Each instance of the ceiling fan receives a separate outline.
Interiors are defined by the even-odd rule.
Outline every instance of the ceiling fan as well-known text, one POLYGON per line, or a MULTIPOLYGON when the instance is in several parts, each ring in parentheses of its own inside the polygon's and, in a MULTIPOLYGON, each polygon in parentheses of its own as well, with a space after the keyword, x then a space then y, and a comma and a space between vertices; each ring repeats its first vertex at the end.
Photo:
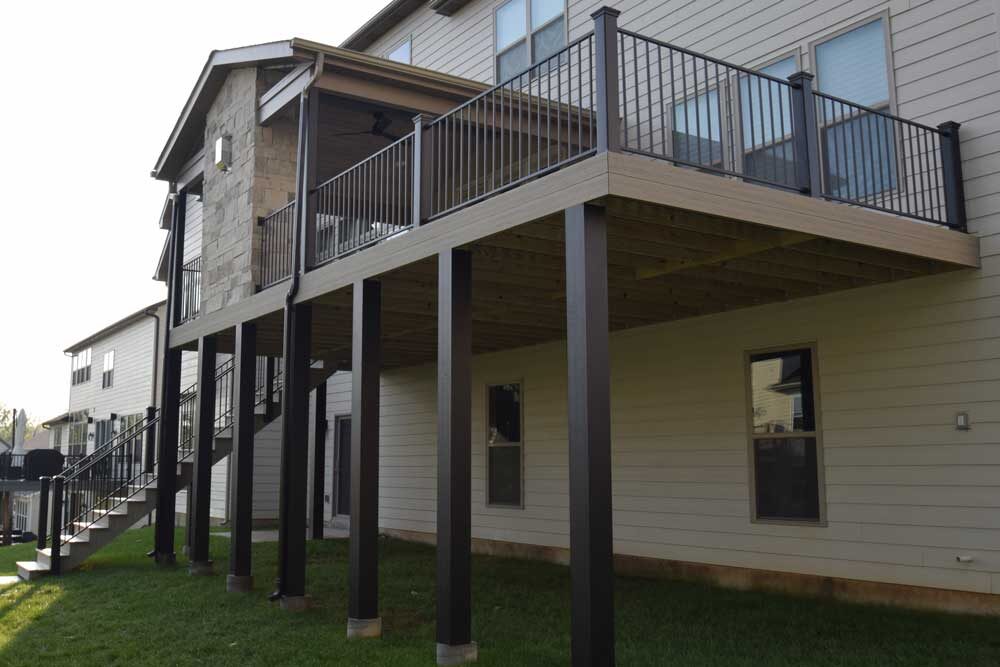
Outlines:
POLYGON ((386 133, 386 131, 393 121, 384 113, 380 111, 376 111, 372 113, 374 119, 371 128, 367 130, 350 132, 336 133, 330 136, 338 137, 353 136, 362 136, 369 135, 383 138, 392 141, 397 141, 401 137, 386 133))

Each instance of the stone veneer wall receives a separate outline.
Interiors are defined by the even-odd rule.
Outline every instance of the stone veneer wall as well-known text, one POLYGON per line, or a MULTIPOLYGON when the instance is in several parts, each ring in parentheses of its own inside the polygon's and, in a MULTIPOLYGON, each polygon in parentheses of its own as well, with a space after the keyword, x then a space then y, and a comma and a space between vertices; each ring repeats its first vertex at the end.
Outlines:
POLYGON ((217 311, 254 294, 258 283, 257 260, 260 250, 260 233, 256 220, 293 199, 294 193, 297 131, 295 119, 283 116, 268 127, 258 127, 256 120, 256 99, 269 85, 273 75, 260 73, 256 68, 244 68, 231 71, 206 116, 202 258, 202 314, 217 311), (217 138, 227 135, 232 139, 232 163, 229 172, 221 172, 214 166, 214 148, 217 138))

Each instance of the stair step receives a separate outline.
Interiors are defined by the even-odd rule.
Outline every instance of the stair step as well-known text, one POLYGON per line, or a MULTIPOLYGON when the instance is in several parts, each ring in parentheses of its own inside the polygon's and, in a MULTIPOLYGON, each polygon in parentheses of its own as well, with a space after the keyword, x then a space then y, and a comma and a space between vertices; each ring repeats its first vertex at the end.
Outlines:
POLYGON ((18 571, 18 576, 24 581, 30 581, 46 575, 50 572, 50 568, 36 561, 18 561, 16 564, 18 571))

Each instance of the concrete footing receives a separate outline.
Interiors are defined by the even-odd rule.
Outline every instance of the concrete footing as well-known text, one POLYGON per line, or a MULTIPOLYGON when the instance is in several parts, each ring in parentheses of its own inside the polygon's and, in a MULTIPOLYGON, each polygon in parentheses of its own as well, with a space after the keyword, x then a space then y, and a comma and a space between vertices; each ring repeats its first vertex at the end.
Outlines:
POLYGON ((472 642, 468 644, 458 645, 437 644, 437 665, 448 666, 461 665, 477 661, 478 657, 478 648, 476 642, 472 642))
POLYGON ((253 590, 253 577, 249 575, 243 576, 229 574, 227 575, 226 586, 227 592, 249 592, 253 590))
POLYGON ((208 576, 214 574, 214 565, 213 561, 209 560, 207 561, 191 561, 189 564, 188 571, 190 576, 208 576))
POLYGON ((176 555, 173 553, 158 553, 160 552, 154 554, 154 558, 157 565, 165 567, 173 567, 176 563, 176 555))
POLYGON ((376 638, 381 637, 382 631, 382 619, 379 617, 372 619, 357 619, 349 618, 347 628, 347 638, 351 639, 358 638, 376 638))
POLYGON ((307 595, 301 596, 285 596, 280 599, 280 607, 284 610, 291 612, 301 612, 307 610, 311 605, 311 596, 307 595))

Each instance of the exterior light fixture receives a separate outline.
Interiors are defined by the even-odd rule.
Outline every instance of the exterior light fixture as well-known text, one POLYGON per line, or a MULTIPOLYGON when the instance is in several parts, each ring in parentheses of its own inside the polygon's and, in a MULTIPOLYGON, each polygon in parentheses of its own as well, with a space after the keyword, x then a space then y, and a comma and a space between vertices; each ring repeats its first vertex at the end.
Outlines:
POLYGON ((969 415, 967 412, 960 412, 956 414, 955 426, 957 430, 971 430, 969 415))
POLYGON ((230 136, 224 135, 217 139, 215 145, 215 165, 218 170, 227 173, 230 171, 232 160, 232 140, 230 136))

